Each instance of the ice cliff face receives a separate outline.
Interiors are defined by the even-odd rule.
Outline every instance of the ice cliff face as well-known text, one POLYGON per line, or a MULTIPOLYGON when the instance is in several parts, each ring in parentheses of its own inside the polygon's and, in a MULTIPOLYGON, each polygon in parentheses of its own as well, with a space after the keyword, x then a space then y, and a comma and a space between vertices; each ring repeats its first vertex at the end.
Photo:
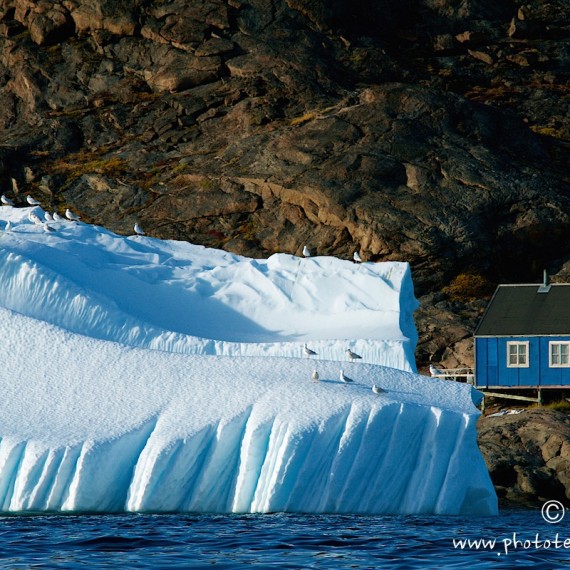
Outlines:
POLYGON ((471 387, 427 378, 403 370, 371 363, 378 353, 394 351, 398 362, 413 335, 411 312, 415 304, 407 265, 359 266, 328 258, 303 260, 280 255, 258 262, 173 242, 122 238, 83 224, 61 224, 51 233, 25 221, 22 212, 5 208, 0 215, 13 220, 13 231, 0 234, 1 287, 0 327, 5 332, 1 348, 0 390, 4 397, 0 420, 0 511, 140 511, 410 513, 496 513, 496 497, 475 440, 476 411, 471 387), (348 344, 366 358, 351 363, 343 353, 348 344), (304 341, 320 352, 316 357, 301 356, 304 341), (248 344, 228 337, 249 332, 248 344), (190 333, 209 330, 216 340, 190 333), (252 347, 248 357, 235 350, 243 346, 252 347), (274 347, 297 350, 277 356, 274 347), (340 381, 341 368, 352 383, 340 381), (229 357, 213 350, 224 345, 229 357), (373 384, 383 388, 379 395, 370 390, 373 384))
POLYGON ((0 327, 11 332, 2 346, 3 369, 0 375, 4 406, 0 421, 0 508, 4 511, 171 511, 258 512, 279 511, 396 513, 495 513, 496 499, 475 441, 476 412, 467 386, 432 380, 394 369, 365 364, 343 363, 345 373, 355 381, 350 386, 339 381, 339 363, 298 358, 193 356, 133 348, 72 333, 3 309, 0 313, 0 327), (373 382, 386 390, 379 396, 371 391, 373 382), (312 369, 319 371, 320 381, 311 380, 312 369))

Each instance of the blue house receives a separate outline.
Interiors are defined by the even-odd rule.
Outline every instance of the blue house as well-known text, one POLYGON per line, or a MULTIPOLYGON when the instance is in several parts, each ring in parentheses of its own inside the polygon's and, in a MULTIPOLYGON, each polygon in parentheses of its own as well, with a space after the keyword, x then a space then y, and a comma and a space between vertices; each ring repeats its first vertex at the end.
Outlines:
POLYGON ((500 285, 496 290, 475 332, 475 383, 478 388, 486 389, 509 388, 540 388, 570 387, 570 284, 550 284, 546 275, 542 285, 500 285))

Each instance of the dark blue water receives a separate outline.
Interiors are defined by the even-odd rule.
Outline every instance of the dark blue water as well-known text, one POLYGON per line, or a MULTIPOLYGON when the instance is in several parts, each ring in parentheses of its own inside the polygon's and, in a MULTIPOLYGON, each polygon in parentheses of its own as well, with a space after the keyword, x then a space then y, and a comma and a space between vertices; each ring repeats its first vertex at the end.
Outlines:
POLYGON ((245 565, 258 568, 422 568, 506 568, 523 567, 556 568, 570 565, 570 516, 556 525, 544 521, 539 510, 506 510, 496 517, 375 516, 309 515, 274 514, 270 515, 70 515, 8 516, 0 517, 0 568, 137 568, 233 568, 245 565), (454 547, 454 540, 495 540, 495 546, 476 544, 454 547))

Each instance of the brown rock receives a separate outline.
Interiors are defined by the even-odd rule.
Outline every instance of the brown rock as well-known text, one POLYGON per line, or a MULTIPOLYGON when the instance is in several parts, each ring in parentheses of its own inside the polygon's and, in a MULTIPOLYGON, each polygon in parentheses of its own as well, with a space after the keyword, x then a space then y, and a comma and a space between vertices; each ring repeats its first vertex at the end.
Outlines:
POLYGON ((546 464, 555 457, 560 455, 561 447, 564 442, 564 438, 556 434, 554 434, 549 436, 546 442, 542 444, 541 449, 542 456, 546 464))
POLYGON ((524 51, 511 55, 507 55, 506 59, 522 67, 528 67, 533 66, 542 61, 547 61, 548 58, 539 53, 538 50, 524 50, 524 51))
POLYGON ((465 31, 455 36, 456 41, 462 44, 466 44, 470 45, 486 43, 490 40, 489 35, 483 32, 473 31, 465 31))
POLYGON ((485 52, 474 50, 469 49, 468 52, 470 56, 488 65, 492 65, 494 64, 494 60, 492 56, 485 52))
POLYGON ((113 0, 106 0, 77 3, 73 0, 69 0, 64 4, 68 9, 75 25, 75 27, 79 33, 86 33, 98 30, 105 30, 117 36, 131 36, 135 35, 138 28, 138 25, 132 14, 127 10, 123 9, 113 0))
POLYGON ((73 32, 73 24, 68 12, 62 7, 56 4, 52 6, 46 6, 42 4, 38 4, 35 9, 27 18, 31 38, 37 45, 49 45, 59 43, 69 37, 73 32))
POLYGON ((509 25, 507 33, 510 38, 517 39, 525 39, 531 37, 536 34, 538 28, 536 24, 530 20, 524 15, 525 13, 519 11, 518 18, 512 18, 512 19, 509 25), (523 18, 519 18, 522 14, 523 18))
MULTIPOLYGON (((440 359, 440 362, 443 368, 453 369, 468 368, 472 369, 474 361, 474 343, 472 337, 465 338, 457 342, 453 342, 453 338, 458 338, 461 333, 458 334, 450 335, 450 345, 446 347, 440 359)), ((464 334, 469 334, 469 332, 465 330, 464 334)), ((462 378, 462 381, 469 381, 465 379, 462 378)))
POLYGON ((483 417, 478 421, 479 445, 494 484, 502 488, 505 496, 511 500, 519 501, 532 500, 563 499, 570 498, 570 461, 560 456, 561 447, 570 443, 570 418, 564 413, 546 409, 525 410, 521 414, 483 417))
POLYGON ((453 37, 449 34, 441 34, 435 36, 433 42, 433 50, 436 52, 451 50, 455 47, 454 44, 453 37))
POLYGON ((234 44, 232 41, 221 38, 215 38, 213 37, 206 41, 196 48, 195 55, 200 57, 205 56, 218 55, 226 53, 232 51, 234 48, 234 44))
POLYGON ((275 62, 269 55, 263 54, 251 54, 246 56, 238 56, 228 60, 225 63, 232 76, 240 78, 245 78, 257 76, 264 70, 275 66, 275 62))

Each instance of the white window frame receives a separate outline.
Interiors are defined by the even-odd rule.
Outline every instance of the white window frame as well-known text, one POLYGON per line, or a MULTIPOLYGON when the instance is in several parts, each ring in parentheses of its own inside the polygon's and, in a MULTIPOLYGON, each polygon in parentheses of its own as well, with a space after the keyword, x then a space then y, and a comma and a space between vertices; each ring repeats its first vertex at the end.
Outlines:
MULTIPOLYGON (((570 341, 549 341, 549 368, 566 368, 570 367, 570 341), (566 362, 562 363, 563 362, 553 363, 553 349, 555 346, 559 347, 566 346, 566 352, 565 356, 566 358, 566 362)), ((558 354, 559 359, 563 355, 561 350, 558 354)))
POLYGON ((529 368, 530 364, 529 341, 507 341, 506 360, 507 368, 529 368), (517 346, 517 363, 511 363, 510 361, 510 346, 517 346), (519 361, 521 355, 518 348, 522 346, 526 347, 525 348, 526 363, 522 363, 519 361))

